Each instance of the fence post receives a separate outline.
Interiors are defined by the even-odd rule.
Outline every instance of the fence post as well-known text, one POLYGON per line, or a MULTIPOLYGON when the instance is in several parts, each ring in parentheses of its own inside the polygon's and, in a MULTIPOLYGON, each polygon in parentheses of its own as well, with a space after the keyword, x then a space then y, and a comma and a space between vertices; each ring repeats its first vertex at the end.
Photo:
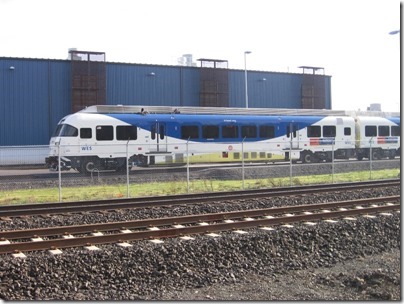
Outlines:
POLYGON ((372 180, 372 165, 373 157, 372 148, 372 144, 373 136, 370 140, 369 158, 370 164, 370 180, 372 180))
POLYGON ((334 145, 335 137, 332 142, 332 184, 334 184, 334 151, 335 147, 334 145))
POLYGON ((58 182, 59 198, 59 202, 62 202, 62 198, 61 187, 62 187, 61 180, 61 164, 60 147, 60 140, 57 144, 58 148, 58 182))
POLYGON ((189 194, 189 177, 190 179, 189 172, 189 139, 191 138, 188 138, 186 145, 187 162, 187 194, 189 194))
POLYGON ((242 188, 244 191, 245 187, 245 178, 244 161, 244 141, 246 137, 244 137, 242 141, 242 150, 241 148, 242 152, 242 188))
POLYGON ((291 133, 290 147, 289 154, 290 170, 290 186, 294 186, 292 184, 292 173, 293 175, 292 170, 292 135, 291 133))
POLYGON ((129 169, 130 171, 129 162, 129 140, 130 140, 129 138, 126 144, 126 171, 127 187, 127 198, 131 197, 130 196, 130 194, 129 185, 130 185, 129 180, 129 169))

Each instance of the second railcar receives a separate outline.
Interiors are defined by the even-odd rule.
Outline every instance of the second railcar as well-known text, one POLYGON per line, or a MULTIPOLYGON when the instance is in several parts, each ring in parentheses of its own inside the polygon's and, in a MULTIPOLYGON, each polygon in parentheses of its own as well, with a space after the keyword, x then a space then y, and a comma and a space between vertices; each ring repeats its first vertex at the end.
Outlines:
POLYGON ((400 147, 400 135, 401 131, 400 126, 400 117, 375 117, 369 116, 363 117, 356 117, 356 153, 358 161, 365 158, 377 160, 383 158, 388 158, 392 159, 400 155, 401 150, 400 147))

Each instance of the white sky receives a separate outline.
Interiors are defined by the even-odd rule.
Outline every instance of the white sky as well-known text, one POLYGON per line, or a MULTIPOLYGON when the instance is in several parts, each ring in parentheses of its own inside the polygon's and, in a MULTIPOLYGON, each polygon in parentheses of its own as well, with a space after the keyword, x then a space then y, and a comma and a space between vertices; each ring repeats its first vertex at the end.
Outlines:
POLYGON ((364 110, 372 103, 382 103, 382 111, 400 111, 400 35, 388 35, 391 31, 400 29, 400 0, 197 0, 0 0, 0 57, 11 57, 67 59, 68 49, 73 48, 83 51, 105 52, 107 62, 117 62, 177 65, 177 58, 185 54, 193 54, 194 61, 200 58, 221 59, 228 60, 230 69, 244 69, 244 51, 252 51, 247 57, 247 70, 300 72, 299 65, 324 67, 326 74, 332 76, 331 85, 333 110, 364 110))

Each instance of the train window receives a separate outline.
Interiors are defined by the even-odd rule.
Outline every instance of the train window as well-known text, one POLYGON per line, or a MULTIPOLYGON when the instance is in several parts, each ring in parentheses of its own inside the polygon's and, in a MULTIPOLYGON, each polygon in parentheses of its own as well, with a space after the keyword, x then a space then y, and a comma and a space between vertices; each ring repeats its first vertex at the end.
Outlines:
POLYGON ((335 137, 336 135, 336 127, 334 126, 323 126, 323 137, 335 137))
POLYGON ((259 129, 260 134, 259 135, 260 138, 265 138, 270 139, 275 137, 275 128, 274 126, 266 125, 262 125, 264 126, 260 126, 259 129))
POLYGON ((81 128, 80 131, 80 138, 85 139, 92 138, 92 129, 90 128, 81 128))
POLYGON ((345 127, 344 130, 344 135, 346 136, 350 136, 351 134, 351 128, 349 127, 345 127))
POLYGON ((391 126, 391 136, 400 136, 400 127, 398 126, 391 126))
POLYGON ((165 126, 163 124, 159 124, 159 131, 160 139, 164 139, 165 135, 165 126))
POLYGON ((219 138, 219 128, 218 126, 210 125, 205 125, 203 126, 202 127, 202 137, 206 139, 208 138, 212 138, 214 139, 219 138))
POLYGON ((52 137, 53 137, 59 136, 61 130, 63 126, 64 125, 61 124, 57 125, 57 126, 53 134, 52 133, 52 137))
POLYGON ((157 124, 152 126, 151 129, 151 139, 154 140, 156 139, 157 129, 157 125, 158 127, 159 133, 159 137, 160 139, 164 139, 165 135, 165 129, 164 124, 157 123, 157 124))
POLYGON ((241 137, 244 138, 256 138, 257 136, 257 127, 255 126, 241 126, 241 137))
POLYGON ((378 136, 390 136, 390 130, 389 126, 378 126, 378 136))
POLYGON ((111 126, 97 126, 96 129, 96 139, 102 141, 113 140, 113 127, 111 126))
POLYGON ((237 138, 238 136, 238 127, 234 125, 225 125, 227 126, 222 126, 222 137, 225 138, 237 138))
POLYGON ((124 141, 131 140, 136 140, 137 138, 137 127, 135 126, 117 126, 116 129, 116 136, 117 140, 126 140, 124 141))
POLYGON ((375 126, 365 126, 365 136, 368 137, 372 137, 377 136, 377 127, 375 126))
POLYGON ((199 138, 199 130, 198 126, 194 125, 190 126, 181 126, 181 138, 184 139, 188 139, 188 138, 192 139, 199 138))
POLYGON ((319 126, 308 126, 307 129, 307 137, 321 137, 321 127, 319 126))
MULTIPOLYGON (((290 126, 289 124, 286 128, 286 132, 287 138, 290 138, 291 130, 290 126)), ((294 139, 297 135, 297 126, 293 125, 293 137, 294 139)))
POLYGON ((64 137, 77 137, 78 135, 78 129, 70 125, 66 124, 64 124, 61 129, 60 132, 59 136, 64 137))

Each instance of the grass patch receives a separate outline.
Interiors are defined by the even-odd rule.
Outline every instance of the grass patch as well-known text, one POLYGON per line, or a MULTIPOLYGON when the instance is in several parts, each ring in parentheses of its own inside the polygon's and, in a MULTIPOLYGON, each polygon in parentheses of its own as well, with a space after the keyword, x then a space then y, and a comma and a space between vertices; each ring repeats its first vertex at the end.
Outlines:
MULTIPOLYGON (((310 184, 320 184, 364 181, 372 179, 373 180, 392 179, 400 177, 400 169, 388 169, 384 170, 372 171, 371 176, 369 171, 362 171, 345 173, 317 175, 292 177, 292 182, 289 177, 277 178, 249 179, 244 181, 244 189, 272 188, 303 185, 310 184)), ((127 197, 127 184, 104 184, 100 185, 77 187, 63 187, 61 193, 63 202, 121 198, 127 197)), ((6 205, 32 203, 59 202, 59 190, 54 188, 41 188, 39 189, 28 189, 1 191, 0 201, 0 205, 6 205)), ((182 194, 187 193, 187 185, 186 181, 177 182, 155 182, 140 184, 134 184, 129 186, 129 191, 130 197, 138 197, 182 194)), ((242 190, 242 180, 213 180, 192 180, 189 184, 189 193, 217 192, 221 191, 242 190)))

